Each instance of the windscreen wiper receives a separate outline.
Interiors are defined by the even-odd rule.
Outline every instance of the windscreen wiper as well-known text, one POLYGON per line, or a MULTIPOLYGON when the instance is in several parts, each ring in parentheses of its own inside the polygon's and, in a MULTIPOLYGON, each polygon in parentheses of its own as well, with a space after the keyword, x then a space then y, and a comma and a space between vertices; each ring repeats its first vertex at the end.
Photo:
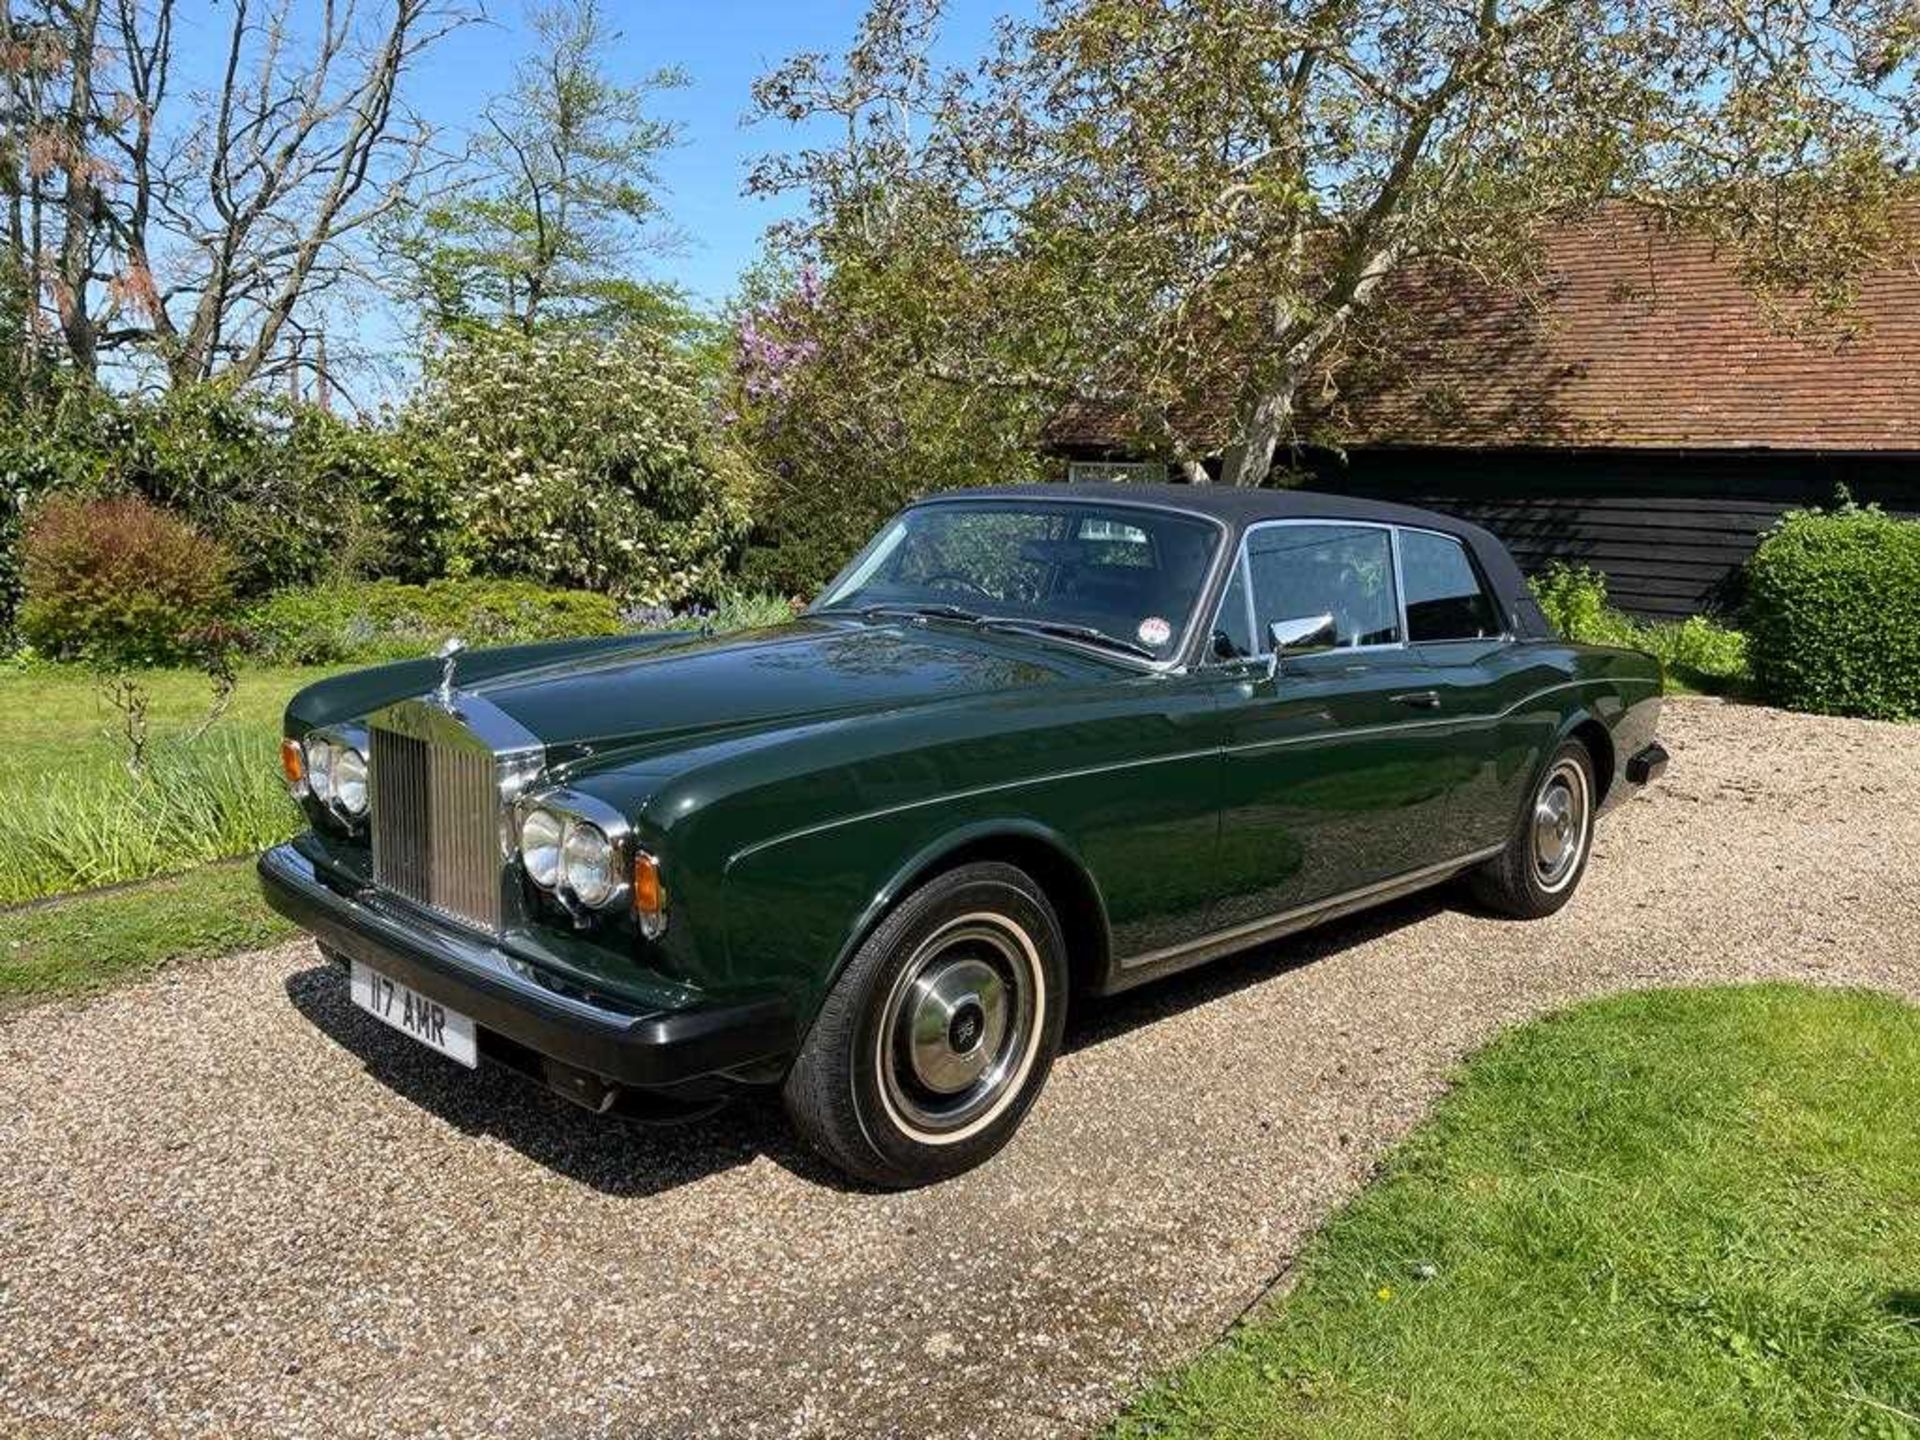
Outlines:
POLYGON ((1009 616, 978 617, 977 623, 980 628, 1013 630, 1071 639, 1116 650, 1152 661, 1160 658, 1155 652, 1143 646, 1093 627, 1065 622, 1009 616))
POLYGON ((860 607, 857 612, 863 619, 871 620, 898 616, 946 619, 969 624, 981 624, 984 618, 977 612, 945 603, 882 602, 860 607))

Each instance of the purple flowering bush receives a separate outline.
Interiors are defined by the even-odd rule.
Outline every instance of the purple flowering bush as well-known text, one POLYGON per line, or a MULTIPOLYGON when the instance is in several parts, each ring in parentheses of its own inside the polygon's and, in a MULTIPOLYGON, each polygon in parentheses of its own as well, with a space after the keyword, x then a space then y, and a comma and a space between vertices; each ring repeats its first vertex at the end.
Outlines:
POLYGON ((1041 467, 1035 442, 1043 416, 1030 399, 969 392, 929 375, 901 326, 889 322, 888 302, 873 276, 824 272, 810 264, 742 315, 737 324, 728 420, 766 483, 742 569, 747 589, 810 598, 890 514, 917 495, 940 489, 1040 478, 1041 467))

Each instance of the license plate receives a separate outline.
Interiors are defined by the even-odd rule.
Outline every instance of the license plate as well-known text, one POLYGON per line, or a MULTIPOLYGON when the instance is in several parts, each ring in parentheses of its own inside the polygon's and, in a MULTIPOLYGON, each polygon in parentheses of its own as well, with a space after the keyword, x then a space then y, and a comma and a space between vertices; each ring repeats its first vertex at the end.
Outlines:
POLYGON ((477 1067, 477 1044, 474 1020, 354 960, 350 968, 350 992, 353 1003, 377 1018, 444 1055, 468 1067, 477 1067))

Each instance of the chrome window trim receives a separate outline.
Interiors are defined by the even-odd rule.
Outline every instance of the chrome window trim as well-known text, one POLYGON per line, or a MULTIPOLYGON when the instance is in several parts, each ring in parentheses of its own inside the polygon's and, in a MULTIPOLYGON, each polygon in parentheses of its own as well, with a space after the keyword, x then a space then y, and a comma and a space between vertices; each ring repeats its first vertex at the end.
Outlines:
MULTIPOLYGON (((1233 573, 1240 575, 1242 598, 1246 614, 1247 632, 1250 643, 1257 647, 1259 643, 1257 612, 1251 581, 1251 568, 1243 553, 1237 556, 1233 573)), ((1261 653, 1256 649, 1250 658, 1261 653)))
POLYGON ((1235 546, 1232 551, 1233 561, 1217 599, 1210 610, 1210 619, 1202 638, 1201 654, 1197 657, 1199 666, 1203 670, 1244 663, 1259 658, 1253 654, 1235 657, 1216 656, 1213 652, 1213 638, 1222 628, 1218 622, 1233 599, 1235 576, 1239 577, 1240 603, 1244 609, 1249 640, 1255 640, 1256 615, 1248 570, 1243 564, 1242 548, 1235 546))
MULTIPOLYGON (((1387 530, 1391 549, 1400 640, 1388 644, 1342 647, 1327 653, 1338 655, 1366 654, 1394 650, 1418 650, 1421 646, 1441 644, 1513 644, 1519 640, 1509 609, 1487 581, 1469 544, 1461 537, 1443 529, 1399 522, 1323 517, 1286 517, 1255 522, 1243 528, 1239 543, 1232 552, 1236 566, 1249 555, 1249 539, 1261 529, 1308 525, 1387 530), (1401 541, 1404 533, 1430 535, 1451 542, 1463 551, 1477 584, 1504 628, 1497 635, 1415 643, 1411 638, 1401 541)), ((1244 574, 1243 585, 1249 633, 1257 646, 1260 642, 1249 565, 1244 574)), ((1217 658, 1204 649, 1199 659, 1200 668, 1229 667, 1262 657, 1267 652, 1261 649, 1246 657, 1217 658)), ((1213 606, 1203 641, 1209 641, 1228 596, 1225 585, 1213 606)), ((1231 568, 1226 583, 1231 585, 1231 568)))
POLYGON ((1400 648, 1409 648, 1412 644, 1410 620, 1407 608, 1407 591, 1404 579, 1404 567, 1402 553, 1402 527, 1395 525, 1390 527, 1390 539, 1391 557, 1396 595, 1396 604, 1399 623, 1400 648))
MULTIPOLYGON (((1286 517, 1255 522, 1242 529, 1239 545, 1234 550, 1235 566, 1245 561, 1244 586, 1250 636, 1257 647, 1262 646, 1252 588, 1250 558, 1250 540, 1261 530, 1309 526, 1377 530, 1387 533, 1395 592, 1395 608, 1400 639, 1394 642, 1357 646, 1341 646, 1324 653, 1337 656, 1359 655, 1409 649, 1408 628, 1399 552, 1398 525, 1392 522, 1347 519, 1335 517, 1286 517)), ((1259 647, 1251 656, 1203 660, 1203 667, 1231 666, 1262 658, 1269 652, 1259 647)), ((1207 632, 1209 637, 1215 628, 1211 618, 1217 618, 1226 598, 1224 589, 1220 601, 1212 607, 1207 632)))
MULTIPOLYGON (((1492 608, 1496 619, 1503 627, 1498 635, 1483 637, 1460 637, 1456 639, 1413 642, 1410 637, 1410 624, 1406 623, 1404 584, 1402 590, 1403 632, 1414 645, 1512 643, 1518 639, 1509 608, 1487 580, 1472 546, 1459 536, 1430 526, 1395 524, 1395 530, 1433 536, 1453 543, 1462 551, 1477 586, 1492 608)), ((1396 566, 1398 566, 1398 540, 1396 536, 1396 566)))
MULTIPOLYGON (((1002 496, 1001 504, 1073 506, 1082 509, 1127 508, 1170 514, 1211 524, 1217 532, 1213 556, 1196 592, 1196 597, 1180 641, 1165 660, 1147 660, 1118 651, 1061 637, 1046 637, 1089 654, 1118 662, 1145 673, 1162 675, 1185 673, 1191 666, 1196 641, 1201 635, 1201 616, 1207 617, 1209 632, 1223 557, 1235 552, 1230 544, 1234 524, 1218 516, 1189 507, 1142 499, 1064 494, 1059 496, 1002 496)), ((945 494, 912 502, 893 515, 876 530, 876 536, 904 515, 916 510, 956 505, 992 505, 992 490, 984 490, 978 494, 945 494)), ((822 588, 821 595, 831 593, 853 561, 822 588)), ((810 605, 802 614, 833 614, 810 605)), ((862 545, 854 557, 856 561, 872 540, 862 545)))

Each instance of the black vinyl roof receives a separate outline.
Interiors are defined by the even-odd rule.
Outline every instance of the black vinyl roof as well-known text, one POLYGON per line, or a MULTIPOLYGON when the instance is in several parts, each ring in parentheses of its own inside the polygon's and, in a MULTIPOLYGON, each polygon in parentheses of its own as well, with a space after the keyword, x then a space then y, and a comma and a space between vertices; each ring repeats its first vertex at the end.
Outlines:
POLYGON ((1356 521, 1421 528, 1454 535, 1470 548, 1486 580, 1502 602, 1515 633, 1525 638, 1550 638, 1553 633, 1518 568, 1502 543, 1493 534, 1474 524, 1440 512, 1388 502, 1302 490, 1212 485, 1157 484, 1126 482, 1079 482, 985 487, 938 492, 920 504, 1021 499, 1105 505, 1147 505, 1211 517, 1231 527, 1236 544, 1240 533, 1252 525, 1275 520, 1356 521))
POLYGON ((1419 526, 1461 533, 1478 528, 1438 512, 1387 502, 1303 490, 1233 486, 1097 481, 1085 482, 996 486, 945 491, 928 497, 932 501, 960 501, 993 498, 1017 498, 1107 504, 1151 504, 1215 517, 1232 524, 1245 525, 1280 519, 1346 519, 1419 526))

